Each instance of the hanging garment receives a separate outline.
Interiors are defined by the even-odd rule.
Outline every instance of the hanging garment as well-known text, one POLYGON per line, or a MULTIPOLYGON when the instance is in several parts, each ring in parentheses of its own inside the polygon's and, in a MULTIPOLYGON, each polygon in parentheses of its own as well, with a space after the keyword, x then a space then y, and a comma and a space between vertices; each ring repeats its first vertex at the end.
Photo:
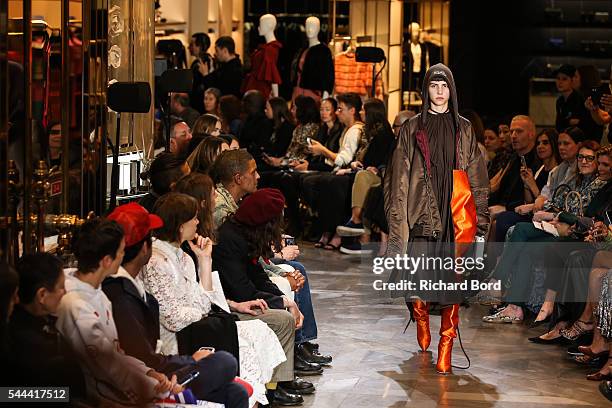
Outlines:
POLYGON ((259 90, 264 96, 267 100, 271 92, 271 84, 281 84, 282 82, 277 66, 278 54, 283 45, 278 41, 275 40, 268 43, 260 45, 251 56, 251 70, 246 76, 243 85, 243 93, 249 90, 259 90))
MULTIPOLYGON (((369 95, 371 91, 372 81, 372 63, 364 63, 356 61, 354 52, 340 53, 334 58, 335 80, 335 94, 353 92, 363 96, 369 95)), ((376 82, 376 88, 375 92, 377 98, 382 98, 383 94, 383 82, 381 77, 379 76, 376 82)))

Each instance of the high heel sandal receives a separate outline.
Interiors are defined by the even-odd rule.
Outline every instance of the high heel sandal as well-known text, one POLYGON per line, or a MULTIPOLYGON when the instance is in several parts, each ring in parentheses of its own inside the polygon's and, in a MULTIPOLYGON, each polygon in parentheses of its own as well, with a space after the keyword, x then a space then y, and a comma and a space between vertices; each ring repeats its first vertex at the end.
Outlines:
POLYGON ((593 329, 586 329, 581 326, 580 323, 584 325, 592 325, 594 322, 585 322, 580 320, 576 320, 569 328, 560 330, 561 336, 568 340, 573 341, 579 341, 579 339, 583 338, 589 335, 593 332, 593 329))

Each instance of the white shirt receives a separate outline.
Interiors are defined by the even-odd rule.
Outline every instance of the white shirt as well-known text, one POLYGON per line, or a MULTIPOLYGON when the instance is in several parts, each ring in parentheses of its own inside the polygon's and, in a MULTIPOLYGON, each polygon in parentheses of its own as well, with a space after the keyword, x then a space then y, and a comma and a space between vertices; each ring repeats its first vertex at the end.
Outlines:
POLYGON ((411 41, 410 45, 413 62, 412 68, 412 72, 415 73, 420 73, 421 71, 421 65, 422 51, 421 44, 417 42, 416 44, 412 42, 411 41))
POLYGON ((343 132, 339 142, 340 148, 338 153, 334 162, 327 164, 333 165, 337 168, 341 168, 350 164, 354 159, 354 157, 358 150, 361 138, 362 129, 364 125, 362 122, 357 122, 343 132))
POLYGON ((67 340, 85 367, 86 378, 89 388, 103 390, 103 395, 113 395, 111 390, 103 384, 111 384, 115 389, 120 390, 135 401, 137 396, 141 398, 151 398, 155 396, 154 389, 157 381, 145 374, 152 369, 143 362, 124 353, 120 346, 113 316, 111 303, 102 290, 80 280, 74 276, 74 269, 66 271, 65 295, 61 300, 58 311, 57 329, 67 340))

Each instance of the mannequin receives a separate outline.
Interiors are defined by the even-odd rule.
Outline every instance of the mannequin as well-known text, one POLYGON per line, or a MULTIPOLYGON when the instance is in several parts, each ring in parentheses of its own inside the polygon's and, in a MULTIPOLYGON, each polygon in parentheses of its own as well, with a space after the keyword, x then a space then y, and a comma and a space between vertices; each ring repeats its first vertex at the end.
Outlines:
POLYGON ((280 48, 282 48, 282 44, 276 40, 274 33, 276 25, 276 19, 274 15, 270 14, 266 14, 260 17, 258 31, 259 35, 265 38, 266 43, 259 46, 251 55, 251 70, 246 76, 242 91, 244 92, 255 89, 260 91, 266 99, 278 96, 278 86, 281 82, 281 78, 277 66, 277 62, 280 48))
POLYGON ((327 46, 320 43, 318 37, 320 30, 320 21, 317 17, 311 16, 306 19, 305 28, 309 47, 301 51, 297 58, 296 71, 293 75, 296 79, 292 99, 293 102, 298 95, 310 96, 318 102, 323 98, 327 98, 333 90, 334 84, 334 66, 331 52, 327 46))
POLYGON ((426 65, 425 70, 434 65, 442 62, 441 53, 442 48, 439 44, 431 40, 428 30, 421 30, 420 35, 420 41, 422 49, 425 51, 425 57, 426 65))
POLYGON ((424 76, 424 72, 427 70, 426 63, 426 52, 420 41, 420 25, 413 21, 409 26, 409 41, 405 43, 403 61, 404 59, 404 71, 403 80, 404 90, 420 90, 421 84, 424 76))

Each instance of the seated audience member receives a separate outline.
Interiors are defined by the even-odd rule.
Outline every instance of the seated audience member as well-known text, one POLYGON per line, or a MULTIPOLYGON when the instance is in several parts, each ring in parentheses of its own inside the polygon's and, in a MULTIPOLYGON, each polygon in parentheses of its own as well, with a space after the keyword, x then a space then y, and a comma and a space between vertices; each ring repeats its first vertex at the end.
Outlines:
MULTIPOLYGON (((290 315, 275 315, 274 324, 269 327, 261 321, 247 322, 236 322, 229 310, 256 316, 255 308, 266 308, 261 299, 250 302, 235 301, 230 297, 226 298, 221 287, 214 287, 211 263, 212 240, 197 235, 199 204, 193 197, 178 193, 167 193, 156 203, 155 212, 162 220, 164 225, 155 230, 151 258, 139 276, 148 292, 155 296, 159 303, 160 319, 160 336, 162 343, 161 351, 165 354, 194 354, 203 344, 238 355, 236 348, 239 344, 240 375, 254 386, 254 399, 261 403, 267 403, 264 385, 271 380, 292 382, 293 378, 286 379, 287 370, 292 373, 292 367, 283 362, 294 355, 286 355, 288 343, 293 340, 293 320, 290 315), (198 259, 197 269, 190 257, 180 247, 186 241, 198 259), (213 310, 213 302, 224 310, 219 311, 213 310)), ((282 397, 299 400, 283 393, 282 397)))
POLYGON ((547 183, 550 173, 561 161, 558 149, 558 135, 555 129, 545 129, 536 137, 536 152, 539 160, 543 163, 534 174, 529 168, 521 166, 520 174, 524 187, 524 200, 525 204, 517 206, 514 211, 504 211, 498 214, 495 221, 495 240, 498 242, 504 242, 507 231, 510 227, 518 222, 526 222, 530 220, 534 205, 535 200, 541 195, 541 191, 547 183))
POLYGON ((155 352, 160 338, 159 306, 155 297, 144 290, 142 283, 137 277, 152 256, 152 231, 162 226, 163 222, 158 216, 149 213, 142 207, 134 202, 116 208, 107 218, 116 222, 123 228, 125 235, 125 255, 117 273, 103 280, 102 288, 112 304, 113 315, 119 336, 119 342, 126 353, 142 361, 159 372, 170 375, 177 370, 188 367, 199 371, 200 375, 189 385, 197 399, 221 403, 227 407, 244 408, 248 407, 248 396, 245 388, 233 381, 237 373, 237 359, 225 351, 198 350, 192 355, 166 355, 155 352))
POLYGON ((219 105, 220 99, 222 95, 219 89, 212 87, 207 89, 204 93, 204 105, 205 111, 204 113, 212 115, 219 117, 220 115, 219 105))
POLYGON ((188 94, 184 93, 173 93, 171 99, 171 103, 170 107, 173 115, 181 119, 181 121, 185 122, 189 128, 193 128, 195 122, 201 114, 198 111, 191 107, 188 94))
POLYGON ((504 147, 503 146, 503 140, 499 137, 497 133, 497 129, 490 127, 485 127, 483 135, 484 135, 484 145, 487 152, 487 164, 495 157, 497 151, 501 151, 504 147))
MULTIPOLYGON (((568 340, 575 341, 578 336, 592 330, 592 303, 584 304, 583 300, 589 297, 584 290, 587 286, 589 271, 595 252, 599 247, 598 241, 607 236, 602 220, 607 220, 607 213, 612 212, 612 149, 609 145, 597 151, 598 173, 598 179, 607 180, 606 184, 594 195, 585 211, 585 216, 593 218, 594 225, 584 241, 595 243, 572 253, 568 248, 551 247, 547 250, 546 275, 545 286, 547 290, 546 299, 540 310, 536 320, 544 320, 551 316, 550 330, 545 334, 537 338, 529 339, 536 342, 551 342, 562 337, 568 340), (557 265, 564 263, 561 276, 551 276, 550 270, 555 261, 557 265), (569 329, 563 330, 568 322, 572 325, 569 329), (572 295, 569 300, 567 294, 572 295)), ((593 293, 598 292, 590 289, 593 293)))
POLYGON ((296 117, 297 125, 294 129, 291 141, 284 155, 280 157, 275 157, 270 154, 266 154, 262 157, 265 163, 274 168, 287 166, 294 167, 298 165, 306 159, 310 153, 308 140, 314 141, 318 134, 320 118, 316 103, 313 98, 299 95, 295 100, 292 110, 296 117))
POLYGON ((395 137, 392 129, 386 118, 386 108, 382 101, 371 98, 364 103, 362 116, 365 120, 365 132, 369 143, 362 160, 357 160, 351 163, 351 170, 356 172, 352 187, 351 210, 352 214, 349 220, 343 225, 338 226, 336 230, 339 236, 360 236, 359 242, 345 244, 340 248, 341 252, 349 254, 358 254, 362 253, 361 245, 369 242, 370 234, 364 227, 362 220, 362 213, 366 198, 372 188, 380 186, 382 182, 382 172, 390 158, 395 145, 395 137))
MULTIPOLYGON (((343 168, 347 168, 359 155, 358 153, 363 151, 367 145, 367 141, 364 129, 364 124, 361 120, 360 114, 362 106, 361 98, 357 94, 351 93, 337 95, 338 105, 337 115, 339 120, 345 127, 339 142, 340 149, 336 154, 317 141, 312 141, 310 150, 313 155, 325 157, 325 163, 333 167, 333 172, 343 168)), ((318 192, 322 184, 321 179, 330 176, 316 173, 307 175, 303 179, 303 197, 314 209, 325 208, 330 201, 329 197, 324 198, 318 192)), ((316 246, 331 250, 340 248, 340 237, 335 234, 335 228, 341 221, 336 223, 336 218, 344 216, 336 211, 326 211, 319 215, 331 215, 332 219, 322 222, 322 234, 316 246)), ((344 201, 338 204, 344 206, 344 201)))
POLYGON ((494 155, 488 163, 487 168, 489 179, 493 179, 494 176, 504 169, 510 160, 513 152, 509 126, 505 124, 499 124, 497 128, 497 134, 499 141, 499 148, 496 149, 494 155))
POLYGON ((180 156, 187 154, 188 147, 192 138, 192 133, 189 125, 185 122, 180 119, 178 120, 173 120, 171 125, 170 140, 170 152, 180 156))
POLYGON ((459 113, 464 117, 472 124, 472 128, 477 141, 478 147, 481 154, 486 163, 488 164, 489 159, 487 154, 487 150, 485 146, 484 125, 482 120, 480 116, 477 112, 471 109, 464 109, 459 113))
POLYGON ((187 162, 192 172, 196 172, 204 174, 208 173, 215 159, 222 151, 229 150, 230 146, 225 139, 218 137, 210 136, 201 141, 197 148, 193 151, 187 159, 187 162))
POLYGON ((266 102, 265 114, 267 118, 273 122, 273 132, 270 141, 270 145, 266 153, 274 157, 281 157, 285 155, 291 142, 295 126, 294 120, 288 108, 287 103, 283 98, 278 97, 274 97, 266 102))
POLYGON ((194 135, 198 135, 200 138, 204 138, 208 136, 219 136, 222 130, 221 121, 217 116, 210 114, 204 114, 199 116, 192 127, 192 131, 194 135))
POLYGON ((212 168, 213 178, 217 184, 216 197, 215 201, 214 222, 216 226, 220 226, 223 222, 226 215, 234 213, 238 208, 238 204, 245 195, 256 191, 259 178, 260 178, 255 160, 245 149, 223 151, 215 161, 212 168))
POLYGON ((27 376, 27 386, 69 386, 71 397, 85 397, 85 387, 83 375, 76 358, 67 342, 55 328, 55 316, 60 302, 65 293, 64 284, 65 278, 61 261, 56 257, 47 253, 25 255, 17 262, 17 270, 19 274, 19 295, 20 303, 16 305, 10 321, 11 351, 14 355, 17 366, 13 368, 27 376))
POLYGON ((265 115, 265 109, 266 101, 262 93, 256 90, 249 90, 244 95, 242 101, 242 110, 244 118, 238 137, 241 147, 246 148, 249 153, 254 157, 259 167, 263 162, 262 155, 262 151, 268 148, 270 139, 273 131, 272 124, 265 115))
POLYGON ((171 191, 172 187, 176 181, 184 175, 190 173, 190 169, 184 158, 179 157, 172 153, 164 152, 157 156, 151 164, 149 170, 141 174, 141 178, 149 180, 151 188, 149 192, 145 196, 140 199, 139 204, 149 211, 152 211, 156 201, 161 196, 171 191))
MULTIPOLYGON (((338 106, 336 99, 330 97, 322 100, 320 108, 320 120, 321 124, 316 139, 332 152, 338 152, 340 145, 340 138, 344 130, 344 126, 337 117, 336 113, 338 106)), ((294 169, 300 171, 305 169, 319 171, 331 171, 333 167, 325 162, 326 160, 325 156, 318 155, 309 157, 306 163, 295 166, 294 169)))
POLYGON ((166 396, 168 392, 177 393, 182 391, 182 387, 176 384, 176 375, 169 380, 166 376, 147 366, 141 361, 124 353, 119 344, 117 332, 112 313, 111 303, 101 289, 101 283, 107 277, 116 273, 123 257, 125 245, 122 228, 115 222, 97 218, 83 224, 74 239, 73 246, 79 268, 67 274, 65 282, 66 293, 60 302, 56 327, 75 352, 85 372, 88 393, 93 399, 143 404, 157 398, 166 396))
MULTIPOLYGON (((493 275, 494 280, 501 280, 504 284, 511 276, 511 284, 506 292, 505 297, 509 304, 501 311, 492 315, 483 317, 483 321, 491 323, 506 323, 519 322, 523 320, 523 310, 517 303, 522 299, 526 299, 529 289, 530 275, 534 261, 540 251, 541 247, 529 243, 540 242, 555 242, 559 238, 535 227, 533 223, 517 223, 508 240, 509 244, 504 250, 493 275)), ((597 177, 597 165, 595 161, 598 145, 591 141, 586 141, 580 149, 578 156, 578 175, 569 187, 579 194, 572 194, 568 191, 555 199, 556 205, 573 215, 582 215, 583 209, 588 207, 593 197, 607 184, 607 180, 597 177)), ((535 214, 534 221, 551 220, 556 224, 561 224, 552 213, 541 212, 535 214)), ((565 225, 564 230, 560 225, 557 229, 560 235, 565 236, 569 235, 566 231, 569 226, 565 225)))
MULTIPOLYGON (((19 288, 19 276, 12 266, 4 263, 0 263, 0 361, 3 367, 15 367, 17 363, 15 356, 11 351, 9 336, 9 322, 15 306, 19 303, 18 286, 19 288)), ((25 377, 21 373, 9 370, 0 370, 0 379, 4 385, 23 385, 25 377)))
POLYGON ((239 142, 237 137, 231 134, 221 134, 219 137, 225 140, 226 142, 229 146, 229 150, 236 150, 240 148, 239 142))
MULTIPOLYGON (((388 234, 389 230, 384 208, 384 195, 382 183, 377 186, 370 188, 367 197, 364 201, 360 217, 351 218, 351 222, 359 223, 361 220, 366 228, 380 232, 381 240, 380 247, 377 256, 382 256, 386 253, 388 241, 388 234)), ((395 143, 403 124, 416 114, 412 111, 403 110, 396 115, 392 128, 394 137, 392 150, 394 149, 395 143)), ((380 166, 381 174, 381 178, 384 177, 384 173, 387 164, 380 166)), ((353 215, 357 212, 356 210, 353 215)))
MULTIPOLYGON (((250 301, 260 299, 264 302, 265 308, 259 316, 237 313, 240 320, 262 319, 272 327, 277 326, 279 317, 284 318, 289 312, 294 322, 294 329, 301 329, 304 317, 297 304, 282 292, 270 279, 257 260, 261 257, 270 258, 272 254, 271 246, 280 249, 282 214, 285 199, 277 189, 261 189, 246 197, 238 210, 225 221, 218 231, 218 243, 213 250, 214 268, 219 271, 224 290, 228 297, 240 301, 250 301)), ((280 384, 282 392, 310 393, 314 391, 313 385, 298 378, 294 381, 293 374, 295 330, 290 330, 286 337, 292 344, 282 341, 287 356, 286 369, 280 384)), ((320 373, 320 366, 308 363, 314 370, 314 374, 320 373)))
POLYGON ((239 98, 233 95, 225 95, 220 98, 219 107, 223 133, 230 134, 236 137, 240 136, 239 135, 242 124, 240 117, 242 108, 242 104, 239 98))
POLYGON ((521 157, 524 157, 526 165, 534 174, 542 164, 537 156, 535 147, 536 131, 534 123, 531 118, 527 116, 520 115, 513 118, 510 126, 512 145, 514 152, 513 157, 509 163, 502 172, 497 174, 491 181, 491 194, 489 200, 490 211, 492 216, 502 211, 513 211, 515 207, 524 203, 524 188, 520 174, 522 165, 521 157))
POLYGON ((215 58, 217 62, 217 68, 204 76, 203 82, 207 88, 213 87, 219 89, 221 95, 232 95, 237 97, 241 96, 240 88, 243 76, 242 69, 242 64, 239 57, 236 53, 234 40, 229 36, 220 36, 215 43, 215 58))
MULTIPOLYGON (((296 245, 286 246, 282 245, 273 249, 278 252, 272 253, 276 260, 266 262, 261 256, 257 258, 259 264, 270 277, 285 277, 290 281, 292 290, 299 289, 295 296, 296 302, 305 315, 304 326, 296 332, 296 342, 297 348, 295 369, 297 373, 307 375, 323 371, 317 364, 329 364, 332 359, 328 356, 320 355, 316 344, 310 342, 317 338, 317 328, 306 270, 303 265, 294 260, 300 252, 296 245), (274 265, 274 263, 285 263, 292 267, 293 271, 288 273, 284 270, 274 265)), ((250 172, 254 161, 247 152, 225 152, 215 161, 214 172, 220 181, 217 187, 214 209, 214 222, 215 228, 219 228, 227 218, 238 211, 240 201, 245 195, 256 192, 257 186, 257 179, 253 179, 248 176, 244 177, 250 181, 244 182, 236 176, 241 174, 240 170, 245 168, 250 172)), ((193 195, 200 202, 204 205, 212 199, 208 197, 208 188, 191 187, 185 182, 180 185, 185 193, 193 195)), ((206 184, 206 180, 201 180, 202 184, 206 184)))

